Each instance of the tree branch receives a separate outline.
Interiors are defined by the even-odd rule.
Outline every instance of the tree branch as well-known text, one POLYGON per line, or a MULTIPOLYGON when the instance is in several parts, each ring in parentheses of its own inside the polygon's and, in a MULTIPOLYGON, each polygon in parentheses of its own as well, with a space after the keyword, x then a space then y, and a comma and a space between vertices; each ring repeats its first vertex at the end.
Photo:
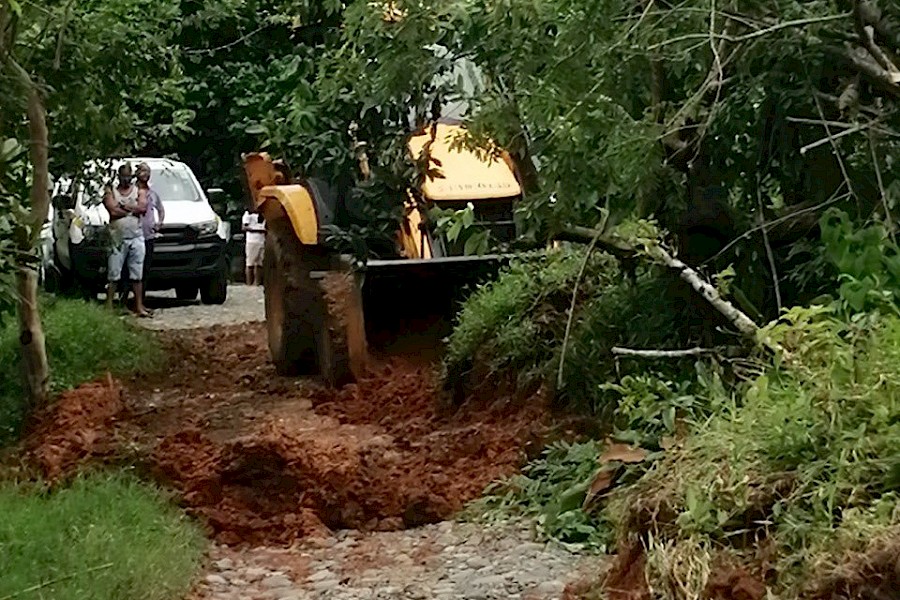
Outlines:
POLYGON ((696 347, 688 349, 661 350, 651 349, 633 349, 621 347, 613 347, 610 352, 615 355, 645 358, 678 358, 716 353, 719 351, 714 348, 708 348, 696 347))
POLYGON ((568 316, 561 351, 560 359, 558 368, 557 387, 562 388, 563 384, 564 364, 571 328, 574 318, 574 313, 577 297, 577 293, 591 254, 600 237, 603 233, 605 229, 609 214, 607 211, 603 216, 603 220, 596 229, 596 234, 589 244, 584 257, 576 280, 573 288, 568 316))
POLYGON ((868 23, 864 14, 863 4, 863 0, 853 0, 853 8, 854 26, 861 42, 873 59, 877 62, 879 66, 885 70, 894 83, 900 83, 900 72, 897 67, 881 48, 877 44, 875 40, 875 33, 873 25, 868 23))
MULTIPOLYGON (((668 252, 665 248, 657 244, 647 246, 645 253, 654 260, 678 272, 681 279, 685 281, 721 314, 727 318, 738 330, 742 335, 755 339, 758 328, 755 322, 730 302, 721 297, 715 287, 703 279, 696 271, 668 252)), ((632 255, 640 252, 640 249, 616 236, 585 227, 568 227, 565 232, 567 239, 584 243, 593 243, 616 254, 626 253, 632 255)))
MULTIPOLYGON (((801 19, 781 22, 766 28, 741 35, 715 34, 713 38, 735 43, 750 41, 783 29, 806 26, 807 25, 845 19, 849 14, 840 14, 838 15, 831 15, 806 19, 801 19)), ((652 45, 647 48, 648 51, 655 50, 665 46, 685 41, 702 39, 705 40, 710 37, 710 33, 691 33, 657 43, 652 45)))
POLYGON ((892 75, 871 58, 866 50, 859 48, 841 48, 827 47, 826 51, 846 63, 856 71, 865 76, 880 89, 900 99, 900 84, 894 81, 892 75))

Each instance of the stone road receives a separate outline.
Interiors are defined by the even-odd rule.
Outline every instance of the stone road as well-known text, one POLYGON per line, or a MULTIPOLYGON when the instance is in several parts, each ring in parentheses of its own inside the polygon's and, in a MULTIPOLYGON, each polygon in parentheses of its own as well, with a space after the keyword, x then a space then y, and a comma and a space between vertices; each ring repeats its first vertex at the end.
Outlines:
POLYGON ((308 541, 290 549, 260 548, 240 551, 221 546, 213 547, 210 568, 197 589, 196 600, 487 600, 547 600, 561 598, 567 585, 597 574, 604 566, 600 558, 575 553, 554 543, 536 543, 528 528, 521 525, 484 525, 469 523, 445 522, 405 531, 364 534, 351 531, 339 532, 332 538, 308 541))
POLYGON ((190 302, 177 300, 174 291, 148 293, 147 304, 154 312, 154 318, 135 320, 141 325, 151 329, 185 329, 259 321, 265 321, 264 299, 262 286, 229 285, 227 300, 223 305, 217 306, 202 305, 198 299, 190 302))

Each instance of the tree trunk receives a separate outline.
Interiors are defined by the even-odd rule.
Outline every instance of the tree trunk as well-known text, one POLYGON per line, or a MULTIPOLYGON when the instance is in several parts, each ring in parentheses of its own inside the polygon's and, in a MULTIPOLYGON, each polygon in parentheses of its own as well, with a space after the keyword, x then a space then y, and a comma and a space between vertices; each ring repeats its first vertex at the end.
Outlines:
MULTIPOLYGON (((19 336, 20 347, 22 354, 26 389, 32 407, 41 406, 47 402, 49 391, 49 367, 46 353, 45 342, 38 305, 38 284, 36 270, 27 266, 21 266, 17 276, 19 336)), ((48 134, 45 109, 38 89, 27 72, 12 59, 11 64, 27 94, 27 114, 30 139, 30 159, 32 170, 30 223, 31 229, 27 247, 22 249, 28 252, 32 251, 48 214, 49 198, 48 134)))
POLYGON ((41 406, 47 402, 49 391, 49 368, 45 346, 45 340, 39 313, 37 293, 38 289, 37 272, 33 269, 23 266, 17 273, 16 281, 19 298, 18 310, 19 338, 25 384, 31 407, 41 406))

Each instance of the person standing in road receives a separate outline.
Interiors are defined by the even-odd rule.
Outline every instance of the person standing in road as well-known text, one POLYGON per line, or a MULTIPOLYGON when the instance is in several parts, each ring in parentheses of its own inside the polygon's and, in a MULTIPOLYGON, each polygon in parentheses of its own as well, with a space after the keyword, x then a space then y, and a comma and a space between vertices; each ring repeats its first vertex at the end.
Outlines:
POLYGON ((143 262, 145 250, 141 220, 147 209, 147 192, 134 184, 131 165, 125 163, 119 167, 117 184, 108 186, 105 192, 104 204, 110 216, 109 228, 111 243, 108 261, 108 270, 107 307, 112 308, 116 290, 122 275, 123 267, 127 267, 135 298, 135 311, 138 317, 148 317, 152 314, 144 308, 143 301, 143 262))
POLYGON ((245 211, 242 220, 242 229, 245 234, 245 277, 247 285, 260 285, 262 277, 262 270, 265 240, 265 225, 262 215, 257 212, 245 211))
POLYGON ((147 209, 141 220, 145 249, 145 254, 142 275, 143 292, 145 299, 149 273, 154 253, 155 240, 159 235, 159 231, 165 220, 165 212, 163 204, 159 195, 149 184, 150 177, 152 172, 150 166, 146 163, 140 163, 136 169, 137 185, 138 189, 145 191, 147 198, 147 209))

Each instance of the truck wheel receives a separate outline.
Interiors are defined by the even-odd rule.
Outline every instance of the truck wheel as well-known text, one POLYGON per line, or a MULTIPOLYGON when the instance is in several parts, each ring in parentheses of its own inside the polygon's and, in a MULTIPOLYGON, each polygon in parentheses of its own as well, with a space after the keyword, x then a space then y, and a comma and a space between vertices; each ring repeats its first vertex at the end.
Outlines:
POLYGON ((199 288, 196 284, 184 284, 176 286, 175 290, 177 299, 183 301, 192 301, 196 299, 199 288))
POLYGON ((263 272, 267 328, 270 351, 277 373, 285 375, 320 375, 329 385, 338 386, 354 381, 354 372, 351 367, 362 363, 358 358, 364 356, 365 338, 360 304, 354 287, 346 287, 353 279, 340 271, 331 271, 331 257, 326 249, 319 246, 305 246, 298 240, 286 215, 268 219, 263 272), (325 277, 311 278, 314 271, 325 277))
POLYGON ((200 289, 201 301, 205 304, 221 305, 226 301, 227 295, 227 274, 225 265, 223 265, 215 273, 206 279, 200 289))
POLYGON ((314 316, 316 305, 320 303, 317 285, 310 277, 311 265, 305 258, 305 249, 297 238, 286 215, 267 219, 267 230, 263 265, 265 310, 269 349, 277 373, 283 375, 311 375, 317 373, 314 316))

